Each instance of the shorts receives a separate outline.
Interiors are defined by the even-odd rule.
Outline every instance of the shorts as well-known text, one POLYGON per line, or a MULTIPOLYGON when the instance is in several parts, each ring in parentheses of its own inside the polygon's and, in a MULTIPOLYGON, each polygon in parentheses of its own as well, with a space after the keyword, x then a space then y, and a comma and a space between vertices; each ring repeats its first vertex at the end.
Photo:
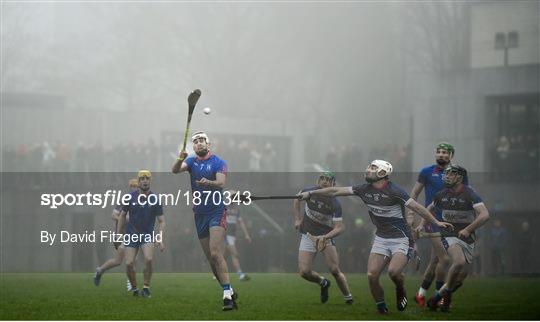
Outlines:
POLYGON ((446 250, 451 246, 455 244, 459 245, 464 253, 465 259, 467 263, 471 264, 473 260, 474 248, 474 243, 469 244, 462 240, 456 237, 442 237, 441 240, 446 250))
POLYGON ((236 237, 231 235, 226 235, 225 244, 228 246, 234 246, 235 244, 236 237))
MULTIPOLYGON (((307 235, 308 234, 301 234, 301 238, 299 247, 299 251, 304 251, 308 252, 315 253, 317 252, 317 248, 315 244, 307 235)), ((332 238, 327 240, 327 242, 326 246, 334 246, 336 245, 335 240, 332 238)))
POLYGON ((396 253, 402 253, 410 259, 413 253, 413 244, 408 237, 394 238, 383 238, 376 235, 371 249, 371 253, 381 254, 382 255, 390 258, 396 253))
POLYGON ((209 228, 218 226, 226 229, 226 210, 224 210, 213 214, 195 214, 194 216, 197 233, 199 239, 203 239, 209 237, 209 228))

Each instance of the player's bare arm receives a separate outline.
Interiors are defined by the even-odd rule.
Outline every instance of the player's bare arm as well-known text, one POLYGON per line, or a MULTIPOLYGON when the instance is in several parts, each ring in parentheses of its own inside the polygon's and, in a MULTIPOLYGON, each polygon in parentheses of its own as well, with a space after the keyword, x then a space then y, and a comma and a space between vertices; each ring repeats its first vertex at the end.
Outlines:
POLYGON ((244 234, 245 239, 249 242, 247 243, 251 243, 252 239, 250 235, 246 225, 242 218, 240 218, 242 217, 238 218, 238 221, 242 230, 244 234))
MULTIPOLYGON (((411 191, 410 195, 413 200, 417 201, 420 194, 424 188, 424 184, 420 183, 421 182, 416 182, 411 191)), ((407 222, 409 226, 413 227, 414 221, 414 211, 408 211, 407 214, 407 222)), ((423 226, 425 223, 425 221, 421 221, 418 226, 423 226)))
POLYGON ((329 232, 323 236, 326 239, 330 239, 336 237, 342 233, 345 229, 345 225, 344 225, 343 221, 336 221, 335 224, 334 228, 329 232))
POLYGON ((188 155, 188 153, 184 150, 180 152, 179 156, 173 165, 172 170, 171 170, 173 174, 184 172, 188 170, 188 166, 186 162, 184 162, 184 161, 188 155))
POLYGON ((301 193, 297 196, 301 196, 301 200, 305 200, 309 199, 312 195, 326 196, 329 197, 342 196, 346 196, 355 195, 352 191, 352 187, 329 187, 327 188, 319 189, 301 193))
POLYGON ((124 233, 125 229, 126 219, 127 212, 123 210, 122 210, 119 215, 118 224, 118 229, 117 233, 124 233))
POLYGON ((489 220, 490 216, 488 211, 484 203, 480 203, 473 206, 477 215, 476 219, 470 224, 462 230, 458 232, 458 237, 461 238, 466 238, 470 236, 470 234, 483 225, 489 220))
POLYGON ((223 173, 218 173, 220 172, 216 173, 216 180, 210 180, 206 178, 202 178, 202 179, 195 181, 199 184, 205 186, 217 188, 224 188, 226 181, 226 175, 223 173))
POLYGON ((443 222, 438 221, 432 214, 430 211, 411 198, 407 203, 406 206, 413 211, 420 215, 426 221, 436 225, 441 228, 452 229, 453 229, 453 225, 449 223, 443 222))
POLYGON ((164 242, 165 235, 164 237, 165 224, 165 220, 163 215, 156 217, 158 222, 158 232, 161 236, 161 241, 157 243, 160 248, 160 251, 163 252, 165 248, 164 244, 163 240, 164 242))

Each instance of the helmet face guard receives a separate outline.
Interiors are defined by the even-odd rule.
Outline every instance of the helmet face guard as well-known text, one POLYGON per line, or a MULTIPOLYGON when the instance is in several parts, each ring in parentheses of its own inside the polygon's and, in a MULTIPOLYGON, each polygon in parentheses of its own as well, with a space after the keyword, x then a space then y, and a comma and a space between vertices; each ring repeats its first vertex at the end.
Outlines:
POLYGON ((330 186, 334 186, 335 184, 335 175, 333 172, 329 171, 323 171, 319 176, 317 180, 317 185, 320 186, 322 185, 320 184, 322 180, 326 180, 326 181, 330 182, 330 186))
POLYGON ((444 177, 443 179, 445 187, 450 188, 454 187, 456 184, 464 182, 464 181, 467 176, 467 170, 464 168, 460 166, 456 165, 450 165, 445 169, 444 173, 444 177))

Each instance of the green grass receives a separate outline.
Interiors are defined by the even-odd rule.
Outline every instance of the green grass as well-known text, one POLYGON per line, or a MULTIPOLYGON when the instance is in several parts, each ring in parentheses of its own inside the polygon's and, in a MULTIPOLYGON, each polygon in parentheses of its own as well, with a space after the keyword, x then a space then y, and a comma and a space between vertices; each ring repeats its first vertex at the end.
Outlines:
POLYGON ((410 304, 405 312, 397 312, 395 308, 395 296, 391 282, 386 276, 382 279, 386 293, 386 300, 391 311, 387 317, 382 317, 375 313, 374 303, 369 292, 366 276, 362 274, 349 274, 348 279, 356 302, 351 306, 346 306, 335 284, 331 288, 329 303, 322 305, 319 301, 319 290, 317 286, 303 280, 295 274, 252 274, 252 281, 239 283, 234 275, 233 285, 239 294, 239 311, 221 312, 221 289, 209 274, 195 273, 158 273, 152 279, 152 299, 134 298, 125 291, 125 274, 113 273, 104 275, 101 287, 93 286, 91 273, 39 273, 35 274, 9 273, 1 275, 0 319, 5 320, 213 320, 356 320, 376 319, 405 320, 442 319, 473 320, 540 319, 540 302, 536 300, 540 287, 540 279, 530 278, 469 278, 455 296, 451 313, 430 312, 423 308, 417 308, 413 300, 413 295, 419 284, 419 278, 408 278, 407 283, 410 304))

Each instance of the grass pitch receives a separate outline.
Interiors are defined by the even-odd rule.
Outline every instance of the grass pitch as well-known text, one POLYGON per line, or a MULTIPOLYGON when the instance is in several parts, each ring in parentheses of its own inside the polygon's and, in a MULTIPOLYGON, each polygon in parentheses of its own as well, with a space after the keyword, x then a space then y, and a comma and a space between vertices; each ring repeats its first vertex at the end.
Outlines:
POLYGON ((106 273, 99 288, 93 285, 91 273, 3 273, 0 278, 0 319, 5 320, 227 320, 399 320, 447 319, 458 320, 515 320, 540 318, 540 303, 537 299, 540 283, 539 278, 469 278, 455 296, 451 313, 430 312, 426 309, 416 307, 413 297, 420 282, 419 278, 407 278, 407 286, 409 305, 405 312, 397 312, 395 305, 395 293, 392 284, 386 275, 382 278, 390 314, 384 317, 377 314, 368 288, 366 275, 362 274, 347 274, 355 302, 352 306, 346 306, 334 280, 330 292, 330 300, 325 304, 319 303, 319 287, 303 280, 297 274, 252 274, 250 282, 238 282, 236 275, 232 276, 233 286, 239 293, 239 311, 222 312, 222 290, 210 274, 198 273, 157 273, 152 277, 152 299, 135 298, 126 291, 124 273, 106 273))

